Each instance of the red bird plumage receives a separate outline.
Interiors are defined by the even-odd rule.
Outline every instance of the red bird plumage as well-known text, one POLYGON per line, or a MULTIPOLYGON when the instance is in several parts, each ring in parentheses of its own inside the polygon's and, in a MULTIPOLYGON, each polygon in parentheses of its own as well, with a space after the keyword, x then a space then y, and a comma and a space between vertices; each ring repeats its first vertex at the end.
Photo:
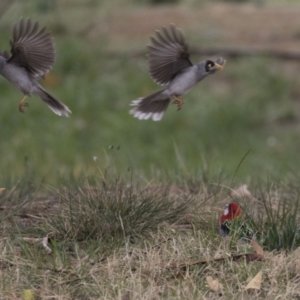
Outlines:
POLYGON ((221 216, 219 222, 219 226, 221 234, 224 236, 228 235, 229 231, 229 229, 227 225, 228 222, 236 219, 240 217, 243 213, 241 207, 236 203, 232 202, 226 205, 222 215, 221 216))

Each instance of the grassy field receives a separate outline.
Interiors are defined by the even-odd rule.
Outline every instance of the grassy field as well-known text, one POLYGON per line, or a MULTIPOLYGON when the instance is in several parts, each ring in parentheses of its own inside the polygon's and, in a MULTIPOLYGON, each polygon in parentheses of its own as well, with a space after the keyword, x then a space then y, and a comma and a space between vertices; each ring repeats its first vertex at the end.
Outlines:
MULTIPOLYGON (((192 47, 232 47, 297 52, 300 48, 300 7, 297 1, 265 1, 265 6, 258 6, 256 1, 241 5, 188 0, 174 6, 148 6, 146 2, 124 1, 15 1, 0 17, 0 48, 8 50, 12 24, 22 16, 38 20, 52 31, 56 46, 57 62, 43 83, 47 90, 70 107, 72 114, 69 119, 56 116, 36 97, 29 98, 30 106, 23 115, 17 111, 22 95, 5 80, 0 78, 1 103, 0 118, 0 186, 7 189, 0 194, 0 257, 1 299, 254 299, 298 299, 300 295, 299 230, 299 166, 300 62, 257 56, 228 59, 224 70, 204 80, 185 97, 185 105, 179 113, 172 104, 161 122, 139 121, 128 114, 130 101, 160 89, 152 81, 147 70, 146 46, 149 36, 157 29, 172 22, 183 30, 192 47), (242 204, 246 220, 257 234, 264 251, 263 261, 236 260, 231 256, 255 252, 249 244, 240 242, 236 237, 221 238, 216 225, 225 204, 233 200, 242 204), (245 290, 246 284, 261 270, 263 274, 260 290, 245 290), (235 196, 233 191, 246 183, 250 192, 235 196), (49 254, 39 240, 25 240, 48 237, 49 254), (208 282, 210 276, 220 284, 214 289, 208 282), (220 257, 225 259, 220 263, 212 260, 220 257)), ((193 62, 206 58, 194 55, 193 62)))
POLYGON ((0 255, 1 299, 210 299, 299 299, 299 248, 300 244, 299 221, 299 185, 273 184, 269 186, 234 191, 220 183, 187 180, 183 179, 176 184, 138 184, 135 179, 127 179, 108 171, 101 180, 86 180, 65 183, 60 190, 47 189, 44 193, 25 178, 12 189, 1 194, 2 205, 0 255), (245 212, 243 220, 256 234, 258 243, 263 247, 265 253, 257 255, 250 244, 240 241, 238 235, 222 238, 217 228, 217 220, 225 204, 233 200, 240 202, 245 212), (247 284, 259 273, 263 275, 255 289, 247 289, 247 284), (48 242, 43 247, 42 240, 48 242))

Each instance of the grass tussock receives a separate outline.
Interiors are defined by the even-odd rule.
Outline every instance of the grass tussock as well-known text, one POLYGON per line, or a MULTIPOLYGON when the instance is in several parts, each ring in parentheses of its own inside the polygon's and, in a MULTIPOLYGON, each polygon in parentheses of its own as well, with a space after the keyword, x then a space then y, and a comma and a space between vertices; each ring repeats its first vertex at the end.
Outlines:
POLYGON ((300 246, 300 213, 299 186, 288 186, 277 184, 265 192, 260 192, 260 211, 253 213, 247 213, 247 223, 252 232, 264 247, 267 251, 292 251, 296 249, 300 246))
POLYGON ((142 235, 145 236, 151 232, 155 231, 164 224, 175 224, 184 220, 191 203, 191 197, 184 195, 178 196, 170 194, 171 187, 167 185, 158 187, 147 187, 140 189, 134 188, 132 182, 127 183, 118 178, 112 183, 108 184, 103 182, 95 187, 87 183, 83 186, 76 187, 72 186, 67 189, 64 188, 59 194, 60 202, 60 212, 49 218, 47 224, 50 228, 50 233, 57 238, 72 239, 79 241, 92 239, 94 240, 103 239, 134 238, 142 235))

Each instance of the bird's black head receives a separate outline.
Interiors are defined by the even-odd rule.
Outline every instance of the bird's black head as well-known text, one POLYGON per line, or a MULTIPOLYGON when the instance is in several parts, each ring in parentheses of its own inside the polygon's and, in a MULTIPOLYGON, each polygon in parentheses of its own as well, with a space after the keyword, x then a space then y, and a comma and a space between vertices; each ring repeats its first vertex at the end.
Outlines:
POLYGON ((207 60, 205 64, 205 71, 209 73, 210 72, 214 70, 215 64, 213 61, 209 60, 207 60))
POLYGON ((214 73, 215 71, 223 69, 223 66, 210 60, 206 60, 205 65, 205 71, 208 73, 214 73))

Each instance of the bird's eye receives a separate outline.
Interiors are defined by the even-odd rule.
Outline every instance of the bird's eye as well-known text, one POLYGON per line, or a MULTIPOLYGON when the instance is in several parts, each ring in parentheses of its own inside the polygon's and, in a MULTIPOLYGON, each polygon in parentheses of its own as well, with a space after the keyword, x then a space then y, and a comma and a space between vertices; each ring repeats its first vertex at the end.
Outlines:
POLYGON ((209 73, 213 71, 214 70, 214 66, 215 66, 214 62, 209 60, 209 61, 206 62, 205 67, 205 71, 209 73))

